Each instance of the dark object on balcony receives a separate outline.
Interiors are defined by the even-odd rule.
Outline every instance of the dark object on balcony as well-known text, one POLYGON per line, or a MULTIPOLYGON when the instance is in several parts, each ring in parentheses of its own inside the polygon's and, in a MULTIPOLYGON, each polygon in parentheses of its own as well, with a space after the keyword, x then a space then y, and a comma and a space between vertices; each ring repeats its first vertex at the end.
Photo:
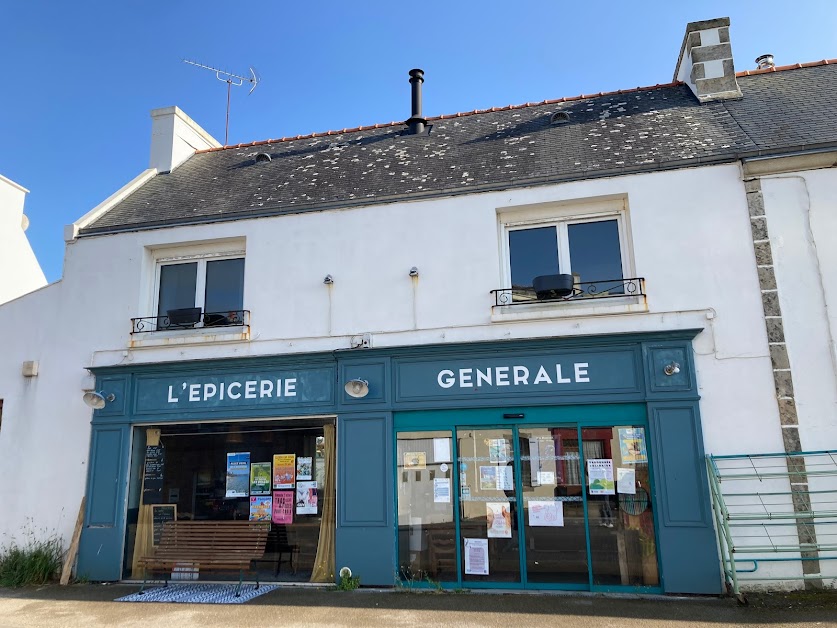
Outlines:
POLYGON ((565 297, 573 293, 573 287, 574 279, 572 274, 555 274, 549 275, 538 276, 533 279, 533 288, 539 300, 544 300, 565 297))
POLYGON ((202 308, 182 308, 178 309, 167 310, 167 316, 169 320, 169 325, 182 327, 193 326, 199 322, 201 317, 202 308))

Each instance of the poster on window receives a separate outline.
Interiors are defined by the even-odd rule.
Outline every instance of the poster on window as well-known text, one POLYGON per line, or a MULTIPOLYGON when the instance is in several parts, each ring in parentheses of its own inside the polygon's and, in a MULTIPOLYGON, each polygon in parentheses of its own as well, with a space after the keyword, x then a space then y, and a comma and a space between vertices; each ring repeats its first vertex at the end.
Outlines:
POLYGON ((250 469, 250 452, 227 453, 226 480, 226 490, 225 497, 230 498, 247 497, 249 493, 250 469))
POLYGON ((295 482, 295 454, 275 454, 273 457, 273 489, 293 489, 295 482))
POLYGON ((451 499, 451 482, 450 478, 434 478, 433 482, 434 496, 434 503, 450 503, 451 499))
POLYGON ((636 473, 634 468, 621 468, 617 468, 617 489, 620 494, 629 494, 633 495, 636 494, 636 473))
POLYGON ((437 463, 452 462, 451 451, 451 438, 433 438, 434 458, 434 462, 437 463))
POLYGON ((272 498, 269 496, 250 496, 250 504, 249 521, 257 521, 270 522, 271 520, 272 508, 272 498))
POLYGON ((296 514, 300 515, 305 514, 317 514, 318 497, 316 481, 304 481, 296 483, 296 514))
POLYGON ((489 575, 488 548, 488 539, 464 538, 464 551, 465 573, 471 575, 489 575))
POLYGON ((497 467, 493 466, 479 466, 479 472, 480 490, 496 490, 497 482, 497 467))
POLYGON ((254 463, 250 464, 250 495, 270 495, 271 483, 271 462, 266 462, 254 463))
POLYGON ((530 527, 564 527, 563 508, 563 502, 559 501, 547 501, 528 501, 528 522, 530 527))
POLYGON ((509 502, 504 502, 492 503, 486 503, 487 527, 487 534, 488 538, 511 538, 512 524, 509 502))
POLYGON ((312 480, 313 464, 313 457, 297 457, 297 481, 302 480, 312 480))
POLYGON ((613 471, 613 463, 611 459, 587 459, 587 471, 588 489, 590 495, 615 495, 615 485, 613 471))
POLYGON ((405 452, 403 455, 403 466, 405 470, 426 470, 426 452, 405 452))
POLYGON ((643 464, 647 463, 647 453, 645 445, 644 428, 618 428, 620 447, 620 451, 622 463, 627 465, 636 464, 643 464))
POLYGON ((294 499, 294 491, 273 491, 272 516, 272 522, 278 524, 291 524, 293 521, 294 499))
POLYGON ((513 468, 510 464, 506 466, 497 468, 497 474, 496 489, 503 491, 514 491, 514 479, 513 468))
POLYGON ((489 439, 489 460, 493 463, 507 463, 511 458, 510 452, 511 450, 509 441, 505 439, 489 439))

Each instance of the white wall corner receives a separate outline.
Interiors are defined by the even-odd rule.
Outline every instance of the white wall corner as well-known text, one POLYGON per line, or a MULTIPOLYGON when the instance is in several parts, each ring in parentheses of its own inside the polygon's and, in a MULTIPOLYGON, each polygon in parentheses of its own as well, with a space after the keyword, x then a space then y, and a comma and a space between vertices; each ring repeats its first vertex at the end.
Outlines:
POLYGON ((189 158, 198 150, 221 147, 221 144, 180 109, 175 106, 151 110, 152 124, 152 131, 149 167, 155 169, 161 173, 170 172, 189 158))
POLYGON ((78 235, 79 231, 92 223, 117 204, 126 198, 136 190, 143 185, 157 174, 157 170, 153 168, 149 168, 136 177, 86 214, 73 223, 64 227, 64 240, 68 243, 75 241, 78 235))

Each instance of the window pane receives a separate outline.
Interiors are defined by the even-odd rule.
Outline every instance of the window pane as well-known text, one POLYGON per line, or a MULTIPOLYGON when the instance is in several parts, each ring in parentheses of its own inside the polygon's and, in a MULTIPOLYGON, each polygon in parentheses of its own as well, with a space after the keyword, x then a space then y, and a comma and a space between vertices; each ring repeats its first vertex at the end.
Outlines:
POLYGON ((515 230, 509 232, 509 242, 512 288, 531 288, 534 277, 559 273, 559 268, 556 233, 555 227, 540 228, 515 230))
POLYGON ((233 259, 208 262, 206 274, 205 312, 216 313, 223 313, 241 310, 243 305, 244 258, 233 259))
POLYGON ((196 279, 197 263, 192 263, 165 265, 160 268, 160 284, 158 304, 158 316, 166 316, 168 310, 195 307, 196 279))
POLYGON ((577 282, 589 282, 623 278, 618 226, 617 220, 601 221, 568 225, 568 234, 571 271, 577 282))

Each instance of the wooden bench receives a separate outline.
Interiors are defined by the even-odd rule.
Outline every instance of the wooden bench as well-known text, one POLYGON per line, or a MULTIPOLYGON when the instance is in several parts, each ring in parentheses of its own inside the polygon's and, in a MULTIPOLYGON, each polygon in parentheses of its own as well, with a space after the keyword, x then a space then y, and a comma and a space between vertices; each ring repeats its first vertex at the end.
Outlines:
MULTIPOLYGON (((235 595, 239 597, 245 571, 251 571, 251 563, 264 557, 270 523, 243 521, 178 521, 164 523, 159 544, 153 548, 153 552, 139 559, 137 565, 144 569, 143 593, 149 572, 172 572, 174 568, 187 569, 196 569, 203 572, 239 571, 239 580, 235 595)), ((258 573, 254 571, 256 578, 256 588, 259 588, 258 573)))

